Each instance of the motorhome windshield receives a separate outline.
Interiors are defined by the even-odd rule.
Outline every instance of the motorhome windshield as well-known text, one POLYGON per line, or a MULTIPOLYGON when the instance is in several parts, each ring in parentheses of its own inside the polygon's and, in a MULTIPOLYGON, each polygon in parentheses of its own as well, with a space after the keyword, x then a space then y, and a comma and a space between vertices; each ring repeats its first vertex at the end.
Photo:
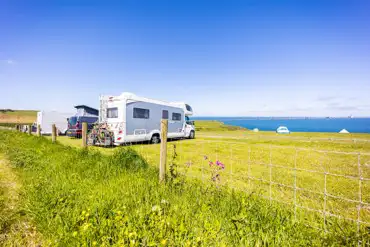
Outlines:
POLYGON ((185 120, 187 124, 192 125, 194 125, 194 121, 191 121, 189 117, 187 116, 185 116, 185 120))
POLYGON ((77 117, 70 117, 68 122, 70 122, 68 123, 72 126, 76 125, 77 121, 77 117))

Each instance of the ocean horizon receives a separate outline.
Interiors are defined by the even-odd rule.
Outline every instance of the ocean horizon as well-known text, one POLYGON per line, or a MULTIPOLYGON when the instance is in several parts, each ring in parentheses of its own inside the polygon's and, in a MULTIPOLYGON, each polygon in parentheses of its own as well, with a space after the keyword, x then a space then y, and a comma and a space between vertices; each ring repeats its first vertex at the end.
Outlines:
POLYGON ((214 120, 222 122, 228 125, 238 126, 246 128, 251 130, 257 128, 262 131, 275 131, 280 126, 285 126, 292 132, 330 132, 337 133, 343 129, 345 129, 351 133, 370 133, 370 117, 295 117, 204 117, 199 116, 191 118, 194 120, 214 120))

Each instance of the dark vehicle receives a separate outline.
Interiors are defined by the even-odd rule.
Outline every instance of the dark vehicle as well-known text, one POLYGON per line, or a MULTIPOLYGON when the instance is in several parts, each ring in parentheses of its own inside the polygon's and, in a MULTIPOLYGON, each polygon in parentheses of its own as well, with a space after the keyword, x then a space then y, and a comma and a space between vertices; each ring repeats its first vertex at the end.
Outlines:
POLYGON ((36 134, 37 130, 37 124, 35 123, 33 123, 31 127, 31 132, 35 132, 36 134))
POLYGON ((91 130, 94 126, 94 125, 98 120, 98 116, 73 116, 68 119, 68 125, 67 136, 72 137, 81 138, 82 132, 82 124, 83 122, 87 122, 88 128, 88 130, 91 130))

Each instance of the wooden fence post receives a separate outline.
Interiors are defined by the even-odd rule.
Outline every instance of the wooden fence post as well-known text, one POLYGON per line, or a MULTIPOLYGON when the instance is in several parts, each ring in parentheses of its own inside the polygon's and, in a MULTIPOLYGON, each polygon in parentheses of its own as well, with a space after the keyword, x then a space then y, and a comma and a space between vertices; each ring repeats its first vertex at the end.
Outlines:
POLYGON ((160 158, 159 177, 159 181, 161 182, 165 182, 166 169, 167 153, 167 140, 168 124, 168 120, 166 119, 162 119, 161 122, 161 139, 160 154, 160 158))
POLYGON ((40 124, 37 124, 37 136, 41 136, 41 128, 40 124))
POLYGON ((87 122, 83 122, 82 125, 82 147, 85 147, 83 148, 87 147, 87 122))
POLYGON ((27 126, 28 134, 31 135, 32 131, 32 126, 30 125, 27 126))
POLYGON ((56 128, 55 124, 52 124, 52 142, 55 143, 56 141, 56 128))

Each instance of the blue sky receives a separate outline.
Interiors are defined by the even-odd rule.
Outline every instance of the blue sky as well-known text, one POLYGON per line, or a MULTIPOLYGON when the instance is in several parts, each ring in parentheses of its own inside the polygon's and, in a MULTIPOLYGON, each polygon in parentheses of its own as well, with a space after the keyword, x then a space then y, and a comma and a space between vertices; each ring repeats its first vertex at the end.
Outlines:
POLYGON ((161 1, 74 1, 70 0, 56 1, 1 0, 0 5, 0 83, 1 89, 0 108, 57 110, 62 111, 73 111, 73 105, 85 104, 97 107, 99 94, 117 95, 125 91, 132 92, 142 96, 171 101, 184 101, 192 105, 197 116, 346 116, 350 114, 357 116, 370 116, 370 14, 370 0, 295 0, 191 1, 161 1))

